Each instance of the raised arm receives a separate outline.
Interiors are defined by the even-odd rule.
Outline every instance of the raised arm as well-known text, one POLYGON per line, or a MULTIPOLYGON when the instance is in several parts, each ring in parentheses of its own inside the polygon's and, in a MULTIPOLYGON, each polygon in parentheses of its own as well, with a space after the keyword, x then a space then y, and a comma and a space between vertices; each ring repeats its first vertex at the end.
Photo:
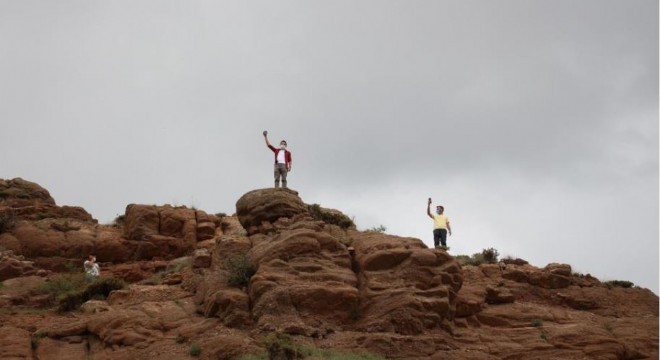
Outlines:
POLYGON ((268 132, 266 131, 264 131, 263 134, 265 142, 267 146, 267 147, 272 148, 272 146, 269 141, 267 137, 268 132))
POLYGON ((427 214, 432 220, 433 218, 433 217, 431 213, 430 208, 432 202, 431 198, 428 199, 427 210, 427 214))

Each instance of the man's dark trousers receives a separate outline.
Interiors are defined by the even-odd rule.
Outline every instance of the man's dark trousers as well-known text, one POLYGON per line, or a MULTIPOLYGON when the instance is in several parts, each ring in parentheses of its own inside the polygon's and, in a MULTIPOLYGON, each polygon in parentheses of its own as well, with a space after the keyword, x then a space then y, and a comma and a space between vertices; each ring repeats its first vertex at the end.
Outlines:
POLYGON ((446 247, 447 231, 447 229, 435 229, 433 230, 434 240, 434 244, 437 248, 440 244, 444 247, 446 247))

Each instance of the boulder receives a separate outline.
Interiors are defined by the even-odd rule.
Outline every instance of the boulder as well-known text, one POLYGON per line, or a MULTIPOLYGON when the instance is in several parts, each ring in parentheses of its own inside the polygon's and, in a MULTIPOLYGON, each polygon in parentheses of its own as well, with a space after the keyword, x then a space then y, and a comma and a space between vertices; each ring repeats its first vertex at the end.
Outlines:
POLYGON ((216 226, 214 222, 202 222, 197 224, 196 232, 198 241, 202 241, 212 239, 215 237, 216 226))
POLYGON ((346 247, 337 239, 326 233, 301 226, 295 229, 285 230, 272 237, 257 235, 250 237, 254 245, 248 254, 256 267, 256 273, 250 281, 249 294, 252 301, 252 316, 263 330, 279 330, 291 333, 310 335, 319 328, 341 326, 356 320, 359 310, 359 300, 356 275, 351 268, 351 257, 346 247))
POLYGON ((572 275, 572 270, 571 266, 567 264, 551 263, 544 268, 544 271, 554 274, 563 276, 568 277, 572 275))
POLYGON ((14 255, 13 251, 0 251, 0 282, 12 278, 34 275, 38 272, 39 269, 35 267, 32 261, 25 261, 22 257, 14 255))
POLYGON ((515 301, 515 297, 510 290, 504 287, 486 287, 486 302, 489 304, 498 304, 511 303, 515 301))
POLYGON ((468 286, 463 286, 458 294, 456 301, 456 309, 455 318, 461 318, 468 317, 476 314, 481 311, 484 306, 486 294, 484 290, 481 286, 467 285, 468 286))
POLYGON ((193 252, 192 262, 192 266, 195 268, 207 268, 211 266, 212 258, 209 250, 205 248, 197 249, 193 252))
POLYGON ((384 234, 354 234, 352 245, 355 250, 355 258, 359 276, 360 298, 359 327, 369 332, 393 332, 406 335, 422 334, 426 329, 440 328, 453 319, 456 311, 456 298, 463 281, 460 265, 444 251, 428 248, 418 239, 398 237, 384 234))
POLYGON ((65 270, 68 263, 74 263, 82 268, 82 263, 88 255, 95 254, 99 262, 124 262, 134 257, 136 245, 121 238, 121 230, 111 226, 100 226, 89 223, 70 221, 68 230, 63 232, 61 228, 50 226, 54 223, 63 223, 56 219, 46 219, 34 222, 25 221, 18 223, 13 231, 12 237, 4 237, 13 243, 14 238, 21 246, 11 246, 14 248, 18 247, 18 253, 34 260, 39 266, 54 270, 65 270))
POLYGON ((0 179, 0 204, 12 207, 19 207, 27 205, 41 204, 50 205, 55 205, 55 200, 51 197, 49 192, 39 185, 33 182, 27 181, 21 178, 13 178, 15 179, 8 180, 0 179))
POLYGON ((156 206, 133 204, 129 204, 126 208, 124 222, 124 237, 131 240, 143 240, 144 237, 148 235, 158 235, 160 227, 160 218, 158 210, 156 206))
POLYGON ((533 285, 548 289, 559 289, 568 287, 571 283, 571 279, 566 276, 560 275, 546 271, 536 271, 529 274, 528 282, 533 285))
MULTIPOLYGON (((35 183, 24 180, 20 178, 16 178, 11 180, 6 180, 0 179, 0 218, 5 218, 9 214, 13 220, 38 220, 50 218, 64 218, 75 219, 86 222, 96 222, 89 213, 80 207, 64 206, 57 206, 54 199, 50 195, 48 191, 35 183)), ((0 225, 0 233, 4 229, 0 225)))
POLYGON ((111 310, 111 308, 106 301, 98 300, 90 300, 80 305, 80 310, 84 313, 88 314, 92 314, 109 311, 111 310))
POLYGON ((141 259, 164 258, 169 259, 185 255, 193 249, 197 241, 197 211, 183 207, 173 207, 169 205, 160 206, 131 204, 126 209, 124 224, 124 237, 130 240, 137 241, 134 258, 141 259))
POLYGON ((250 191, 241 197, 236 204, 236 214, 242 226, 247 230, 250 235, 260 232, 265 232, 261 228, 282 218, 290 218, 300 214, 309 214, 307 208, 295 191, 284 189, 275 189, 270 188, 250 191))

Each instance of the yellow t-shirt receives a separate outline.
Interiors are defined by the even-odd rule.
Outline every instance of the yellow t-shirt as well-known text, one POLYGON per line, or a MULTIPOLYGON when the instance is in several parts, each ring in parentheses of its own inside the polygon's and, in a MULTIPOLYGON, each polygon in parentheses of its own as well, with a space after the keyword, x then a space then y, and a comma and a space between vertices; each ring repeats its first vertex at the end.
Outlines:
POLYGON ((434 223, 434 229, 447 229, 447 224, 449 221, 446 215, 442 214, 443 215, 435 214, 433 215, 434 223))

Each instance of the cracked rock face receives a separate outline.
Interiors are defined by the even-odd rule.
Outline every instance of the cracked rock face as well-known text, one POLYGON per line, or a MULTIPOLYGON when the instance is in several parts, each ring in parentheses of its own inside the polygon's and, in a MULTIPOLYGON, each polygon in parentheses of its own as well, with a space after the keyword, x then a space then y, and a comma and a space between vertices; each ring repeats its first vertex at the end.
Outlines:
MULTIPOLYGON (((307 207, 294 192, 279 189, 264 189, 248 192, 237 203, 237 216, 251 236, 248 256, 256 271, 250 282, 248 291, 252 317, 261 330, 279 330, 296 334, 314 335, 321 329, 353 328, 371 332, 393 332, 403 334, 419 334, 428 329, 448 328, 448 323, 454 315, 456 294, 462 283, 460 266, 443 251, 428 249, 420 240, 380 234, 366 235, 312 219, 308 214, 307 207)), ((221 261, 222 252, 216 252, 215 261, 221 261)))
POLYGON ((411 335, 423 333, 427 329, 433 329, 443 327, 448 328, 456 310, 455 299, 463 281, 461 268, 453 258, 441 250, 429 249, 418 239, 399 237, 381 234, 363 234, 356 237, 352 244, 355 249, 355 256, 358 267, 362 318, 359 326, 366 331, 384 331, 411 335))

